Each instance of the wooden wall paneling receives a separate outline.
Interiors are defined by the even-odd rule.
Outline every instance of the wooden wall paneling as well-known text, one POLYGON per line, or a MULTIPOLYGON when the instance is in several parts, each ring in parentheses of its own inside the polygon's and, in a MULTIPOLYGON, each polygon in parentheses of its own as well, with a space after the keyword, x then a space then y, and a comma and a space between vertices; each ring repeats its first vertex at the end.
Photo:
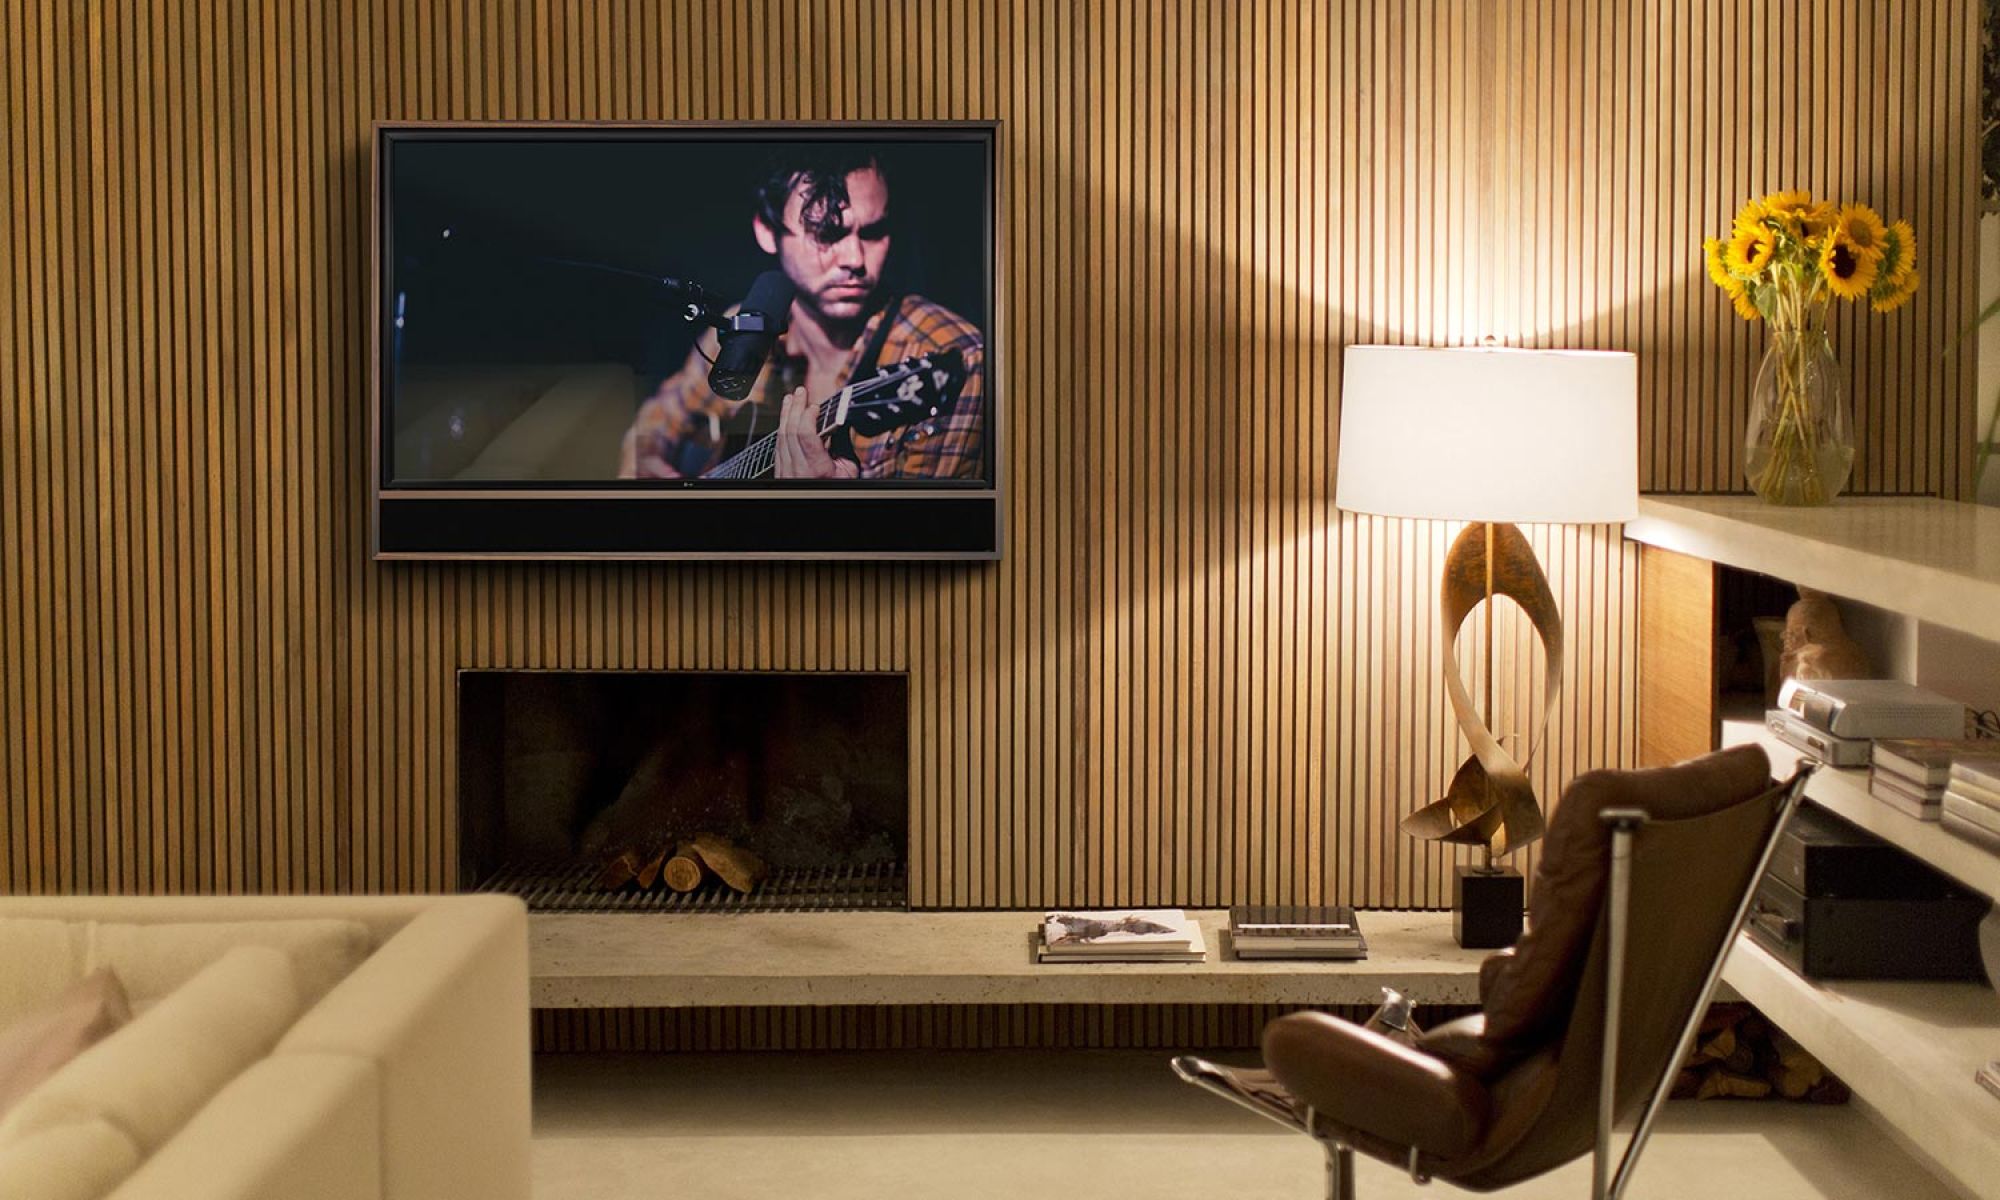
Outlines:
POLYGON ((1638 763, 1647 766, 1666 765, 1709 752, 1718 743, 1717 682, 1715 678, 1717 568, 1710 561, 1652 547, 1642 547, 1638 556, 1639 632, 1636 679, 1638 694, 1638 763))
MULTIPOLYGON (((7 791, 0 809, 0 855, 10 878, 25 876, 28 847, 25 775, 25 609, 22 590, 27 544, 23 518, 24 500, 26 404, 17 399, 0 409, 0 460, 8 468, 0 473, 0 543, 6 547, 5 571, 0 571, 0 702, 14 718, 1 736, 6 747, 0 778, 7 791)), ((19 352, 27 332, 22 320, 27 286, 24 255, 19 247, 26 233, 18 187, 6 188, 5 235, 0 237, 0 296, 0 344, 9 348, 4 365, 0 365, 0 385, 10 397, 22 397, 28 388, 23 374, 28 358, 19 352)), ((26 162, 19 117, 25 110, 22 71, 11 64, 0 82, 7 116, 0 123, 0 157, 11 163, 26 162)), ((17 12, 11 8, 0 27, 0 61, 16 64, 21 38, 17 12)))
MULTIPOLYGON (((1463 754, 1439 684, 1436 572, 1455 526, 1335 513, 1340 346, 1358 341, 1614 347, 1642 355, 1643 484, 1659 491, 1737 489, 1735 451, 1762 343, 1701 280, 1698 246, 1748 194, 1794 182, 1910 216, 1927 251, 1927 285, 1907 310, 1838 326, 1862 424, 1857 489, 1962 494, 1969 469, 1970 367, 1941 347, 1971 313, 1973 204, 1976 7, 1966 0, 1911 5, 1908 20, 1854 0, 1812 0, 1793 11, 1729 0, 1626 9, 1568 0, 1062 6, 1042 0, 747 0, 631 5, 203 1, 190 11, 141 0, 78 7, 0 0, 0 139, 8 158, 0 322, 0 891, 379 890, 453 887, 457 670, 499 666, 908 670, 912 674, 913 890, 926 906, 1330 900, 1429 907, 1448 904, 1450 853, 1402 837, 1399 816, 1439 793, 1463 754), (994 330, 1007 437, 1006 557, 995 566, 375 564, 364 559, 371 122, 377 119, 1001 119, 1003 308, 994 330)), ((1638 759, 1642 587, 1638 552, 1596 527, 1531 532, 1565 607, 1573 663, 1535 777, 1545 797, 1577 770, 1638 759)), ((1501 695, 1531 712, 1541 688, 1531 632, 1504 609, 1497 623, 1501 695)))
MULTIPOLYGON (((1297 1008, 1283 1005, 965 1005, 961 1006, 846 1006, 817 1008, 647 1009, 547 1009, 534 1012, 534 1047, 540 1053, 673 1052, 697 1053, 802 1050, 980 1050, 1030 1048, 1113 1048, 1170 1050, 1255 1048, 1264 1024, 1297 1008)), ((1359 1005, 1317 1009, 1360 1021, 1371 1011, 1359 1005)), ((1469 1011, 1451 1006, 1431 1006, 1426 1009, 1437 1022, 1469 1011)))

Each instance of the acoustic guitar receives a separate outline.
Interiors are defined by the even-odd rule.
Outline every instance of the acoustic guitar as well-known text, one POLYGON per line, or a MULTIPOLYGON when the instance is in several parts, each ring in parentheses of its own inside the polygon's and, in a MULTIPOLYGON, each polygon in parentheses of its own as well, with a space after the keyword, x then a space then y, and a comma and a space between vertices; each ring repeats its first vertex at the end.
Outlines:
MULTIPOLYGON (((965 370, 962 352, 952 349, 926 354, 881 368, 875 376, 848 385, 819 403, 816 426, 822 438, 843 427, 869 437, 948 413, 964 380, 965 370)), ((759 438, 701 475, 705 479, 756 479, 773 473, 777 436, 775 432, 759 438)))

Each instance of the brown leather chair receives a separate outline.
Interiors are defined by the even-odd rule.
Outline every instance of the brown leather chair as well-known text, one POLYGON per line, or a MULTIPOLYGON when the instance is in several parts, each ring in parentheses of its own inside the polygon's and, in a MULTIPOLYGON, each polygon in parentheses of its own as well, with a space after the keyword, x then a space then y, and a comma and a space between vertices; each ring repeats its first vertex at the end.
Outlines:
POLYGON ((1327 1152, 1329 1197, 1352 1200, 1353 1151, 1398 1165, 1420 1181, 1437 1178, 1474 1191, 1498 1190, 1596 1150, 1595 1197, 1620 1196, 1720 976, 1722 964, 1781 831, 1800 799, 1809 766, 1784 785, 1773 786, 1762 749, 1743 746, 1664 769, 1584 774, 1572 783, 1555 811, 1529 909, 1529 930, 1514 947, 1487 958, 1480 971, 1481 1012, 1424 1032, 1412 1042, 1322 1013, 1300 1012, 1274 1020, 1263 1031, 1264 1069, 1231 1068, 1184 1055, 1173 1063, 1180 1076, 1320 1141, 1327 1152), (1614 1177, 1609 1153, 1612 1124, 1635 1119, 1634 1132, 1614 1177))

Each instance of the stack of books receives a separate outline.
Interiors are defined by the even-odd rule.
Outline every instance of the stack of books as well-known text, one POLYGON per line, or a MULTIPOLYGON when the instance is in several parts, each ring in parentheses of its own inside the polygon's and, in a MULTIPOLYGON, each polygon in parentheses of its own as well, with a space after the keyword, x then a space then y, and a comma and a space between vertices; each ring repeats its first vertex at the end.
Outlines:
POLYGON ((1038 962, 1151 962, 1196 963, 1206 960, 1206 946, 1199 924, 1180 909, 1149 910, 1053 911, 1046 913, 1037 949, 1038 962))
POLYGON ((1352 960, 1366 958, 1367 948, 1352 906, 1243 906, 1230 909, 1230 942, 1236 957, 1246 959, 1303 959, 1352 960))
POLYGON ((1941 738, 1899 738, 1874 742, 1870 766, 1870 791, 1872 796, 1920 820, 1940 821, 1941 805, 1954 760, 2000 755, 2000 747, 1991 741, 1941 738))
POLYGON ((1962 756, 1953 760, 1941 803, 1941 824, 1949 831, 1989 845, 2000 843, 2000 757, 1989 756, 1962 756))

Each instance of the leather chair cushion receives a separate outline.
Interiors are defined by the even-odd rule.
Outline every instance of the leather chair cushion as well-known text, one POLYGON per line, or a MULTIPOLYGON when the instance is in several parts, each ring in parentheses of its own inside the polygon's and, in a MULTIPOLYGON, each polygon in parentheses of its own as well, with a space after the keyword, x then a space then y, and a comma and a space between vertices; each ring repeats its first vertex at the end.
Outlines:
POLYGON ((1528 913, 1528 929, 1512 950, 1489 958, 1481 970, 1484 1039, 1500 1064, 1541 1047, 1565 1027, 1599 915, 1608 873, 1609 833, 1597 814, 1606 809, 1633 806, 1660 820, 1685 819, 1720 810, 1755 796, 1770 785, 1769 761, 1761 747, 1745 746, 1714 753, 1675 766, 1633 771, 1593 771, 1573 780, 1551 819, 1528 913))
POLYGON ((1413 1147, 1430 1156, 1457 1156, 1477 1145, 1491 1112, 1485 1085, 1439 1060, 1355 1024, 1324 1013, 1299 1012, 1275 1020, 1264 1028, 1262 1046, 1266 1065, 1279 1082, 1299 1100, 1312 1107, 1323 1131, 1359 1130, 1402 1147, 1413 1147))
POLYGON ((1504 1054, 1485 1037, 1485 1019, 1483 1014, 1475 1013, 1434 1027, 1424 1032, 1415 1042, 1415 1048, 1436 1058, 1476 1078, 1491 1081, 1507 1063, 1504 1054))

